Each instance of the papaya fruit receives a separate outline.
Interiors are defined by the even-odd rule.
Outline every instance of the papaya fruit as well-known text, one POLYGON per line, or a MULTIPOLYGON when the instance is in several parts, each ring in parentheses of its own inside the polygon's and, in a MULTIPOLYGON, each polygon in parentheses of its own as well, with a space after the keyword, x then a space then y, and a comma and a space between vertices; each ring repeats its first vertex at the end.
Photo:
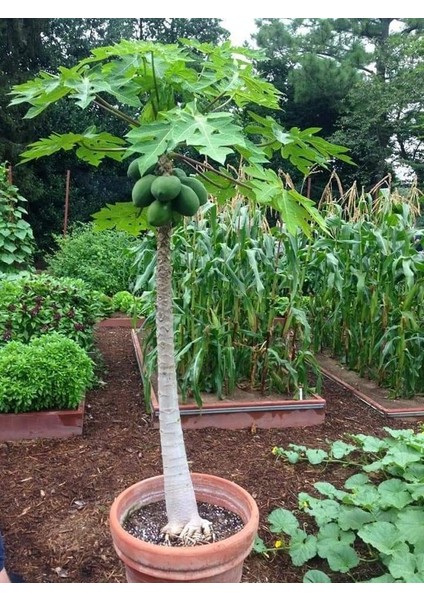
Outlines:
POLYGON ((144 176, 135 183, 132 190, 132 200, 134 205, 139 208, 143 208, 149 206, 155 199, 151 192, 151 188, 152 184, 156 178, 156 176, 152 174, 144 176))
POLYGON ((181 179, 187 177, 187 175, 184 171, 183 169, 178 168, 174 168, 172 171, 172 175, 174 175, 181 179))
POLYGON ((181 181, 177 176, 173 175, 163 175, 156 177, 151 187, 151 192, 154 197, 161 202, 165 203, 170 201, 174 199, 180 193, 181 187, 181 181))
POLYGON ((192 188, 186 185, 182 184, 181 186, 181 190, 177 197, 172 201, 172 206, 173 210, 185 216, 193 216, 198 210, 200 205, 198 196, 192 188))
POLYGON ((159 227, 170 223, 173 218, 173 211, 170 203, 165 203, 155 199, 149 206, 147 210, 147 215, 146 215, 148 224, 152 226, 159 227))
POLYGON ((191 188, 198 195, 199 201, 200 206, 204 205, 208 199, 208 193, 205 187, 202 182, 197 179, 193 177, 186 177, 181 179, 181 183, 191 188))
POLYGON ((130 179, 137 180, 141 177, 138 165, 138 159, 134 159, 129 165, 127 171, 127 175, 130 179))

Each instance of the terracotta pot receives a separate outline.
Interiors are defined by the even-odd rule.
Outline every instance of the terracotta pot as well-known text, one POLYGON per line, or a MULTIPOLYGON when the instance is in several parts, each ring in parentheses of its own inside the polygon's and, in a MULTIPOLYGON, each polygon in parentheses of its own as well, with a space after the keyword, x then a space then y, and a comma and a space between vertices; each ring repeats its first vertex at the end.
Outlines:
POLYGON ((192 473, 192 478, 196 496, 198 502, 206 502, 231 510, 241 517, 245 524, 243 529, 226 539, 208 544, 189 547, 175 547, 161 546, 139 540, 124 530, 121 524, 131 508, 164 500, 163 475, 141 481, 124 490, 113 502, 110 512, 110 527, 115 550, 125 566, 127 581, 131 583, 237 583, 241 581, 244 560, 251 551, 258 528, 259 512, 255 501, 243 488, 232 482, 212 475, 192 473))

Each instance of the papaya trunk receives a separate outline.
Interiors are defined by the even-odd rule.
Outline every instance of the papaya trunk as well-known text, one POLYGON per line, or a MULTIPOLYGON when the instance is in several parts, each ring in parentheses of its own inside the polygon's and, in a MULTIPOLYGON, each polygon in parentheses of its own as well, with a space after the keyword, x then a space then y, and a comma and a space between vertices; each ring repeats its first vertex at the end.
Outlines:
POLYGON ((189 471, 185 447, 179 408, 173 330, 171 249, 170 245, 172 229, 170 225, 157 228, 157 260, 156 287, 157 291, 156 324, 158 367, 158 389, 160 432, 166 506, 168 521, 167 531, 176 533, 180 531, 190 523, 200 522, 193 485, 189 471))

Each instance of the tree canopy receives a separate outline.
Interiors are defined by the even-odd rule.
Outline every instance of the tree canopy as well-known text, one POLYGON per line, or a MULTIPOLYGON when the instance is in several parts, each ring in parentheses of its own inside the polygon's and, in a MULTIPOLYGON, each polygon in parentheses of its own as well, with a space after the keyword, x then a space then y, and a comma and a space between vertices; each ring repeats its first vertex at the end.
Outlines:
POLYGON ((356 179, 366 187, 381 179, 390 172, 401 178, 408 166, 422 182, 422 130, 419 125, 423 111, 424 84, 422 60, 424 19, 367 18, 351 19, 264 19, 258 20, 259 29, 256 38, 258 46, 266 50, 267 59, 259 66, 286 96, 283 120, 285 125, 311 123, 322 128, 322 133, 334 141, 349 147, 356 166, 339 165, 341 176, 349 181, 356 179))

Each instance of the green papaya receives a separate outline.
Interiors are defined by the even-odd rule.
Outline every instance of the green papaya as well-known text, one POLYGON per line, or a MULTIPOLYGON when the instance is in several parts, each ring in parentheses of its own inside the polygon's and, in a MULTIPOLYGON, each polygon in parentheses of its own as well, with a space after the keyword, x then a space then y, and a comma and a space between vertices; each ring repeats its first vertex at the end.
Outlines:
POLYGON ((204 205, 208 199, 208 193, 205 187, 202 182, 197 179, 193 177, 186 177, 181 179, 181 183, 191 188, 198 195, 199 201, 200 206, 204 205))
POLYGON ((159 227, 170 223, 173 218, 173 213, 171 203, 165 203, 160 201, 156 199, 150 205, 147 210, 147 220, 148 224, 152 226, 159 227))
MULTIPOLYGON (((132 160, 127 170, 127 175, 130 179, 137 180, 142 176, 139 167, 139 158, 132 160)), ((149 174, 153 174, 157 166, 157 164, 155 164, 151 166, 143 173, 143 176, 149 174)))
POLYGON ((168 202, 174 199, 180 193, 181 187, 181 181, 177 176, 173 175, 161 175, 156 178, 151 187, 151 192, 154 197, 161 202, 168 202))
POLYGON ((183 169, 178 168, 174 168, 172 171, 172 175, 174 175, 181 179, 187 177, 187 175, 184 171, 183 169))
POLYGON ((137 180, 141 177, 138 165, 138 159, 134 159, 129 165, 127 171, 127 175, 130 179, 137 180))
POLYGON ((156 178, 156 176, 151 174, 144 176, 135 183, 132 190, 132 199, 133 203, 136 207, 143 208, 149 206, 155 199, 151 192, 151 188, 152 184, 156 178))
POLYGON ((193 216, 198 210, 200 205, 198 196, 192 188, 186 185, 182 184, 180 193, 172 202, 172 206, 173 210, 185 216, 193 216))

